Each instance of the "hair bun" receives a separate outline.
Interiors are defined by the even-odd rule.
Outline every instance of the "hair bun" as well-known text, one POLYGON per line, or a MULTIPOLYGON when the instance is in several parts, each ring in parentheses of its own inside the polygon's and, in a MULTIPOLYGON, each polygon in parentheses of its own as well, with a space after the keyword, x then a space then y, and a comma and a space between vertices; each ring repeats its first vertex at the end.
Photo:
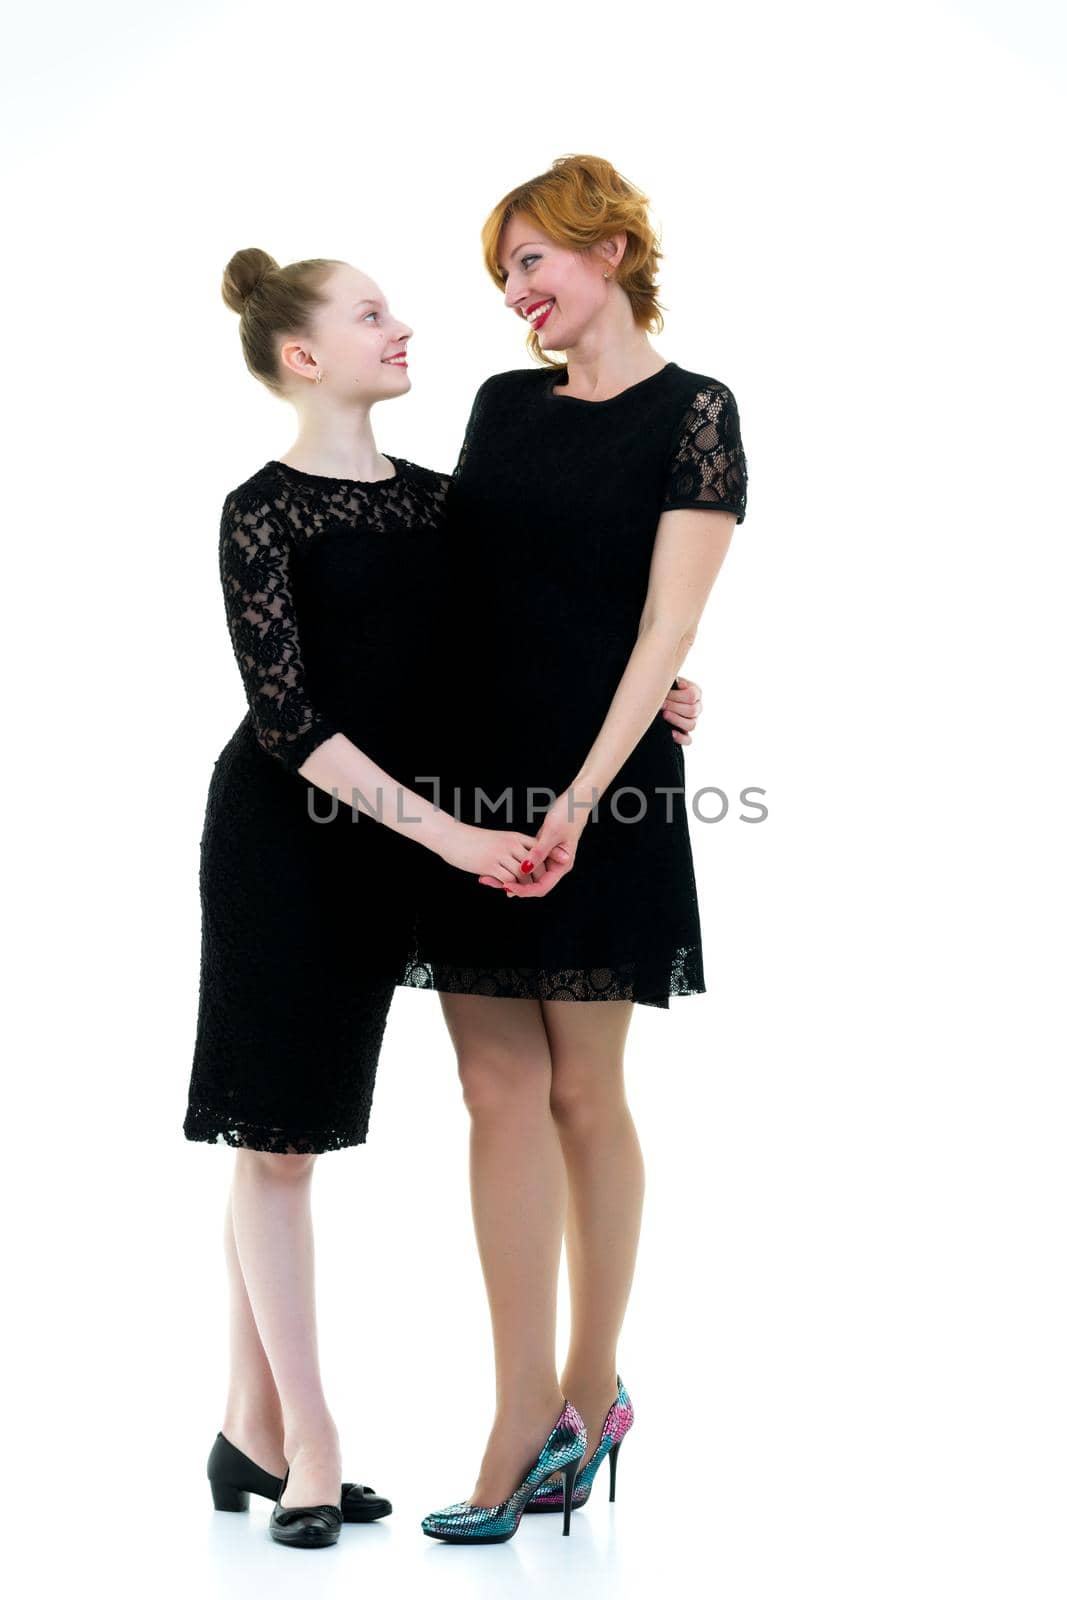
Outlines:
POLYGON ((222 294, 224 301, 229 308, 239 313, 243 312, 250 296, 267 275, 278 270, 278 264, 273 257, 263 250, 254 247, 239 250, 232 256, 225 269, 222 282, 222 294))

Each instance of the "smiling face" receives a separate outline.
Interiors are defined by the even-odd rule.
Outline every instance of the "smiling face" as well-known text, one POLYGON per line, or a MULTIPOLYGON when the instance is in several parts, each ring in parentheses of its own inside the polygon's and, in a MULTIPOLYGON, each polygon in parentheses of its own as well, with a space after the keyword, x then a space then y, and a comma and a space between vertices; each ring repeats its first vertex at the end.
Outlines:
POLYGON ((327 302, 316 310, 311 334, 305 339, 285 338, 279 347, 279 366, 283 374, 295 374, 302 384, 315 383, 316 369, 323 372, 323 388, 328 382, 332 396, 350 394, 361 399, 387 398, 405 392, 412 386, 406 365, 406 346, 413 331, 390 311, 384 295, 373 279, 345 262, 335 267, 321 287, 327 302))
POLYGON ((505 305, 538 333, 541 348, 561 350, 577 345, 616 291, 603 274, 613 268, 610 248, 593 247, 588 253, 573 251, 552 241, 528 218, 519 213, 509 219, 501 235, 497 260, 504 277, 505 305))

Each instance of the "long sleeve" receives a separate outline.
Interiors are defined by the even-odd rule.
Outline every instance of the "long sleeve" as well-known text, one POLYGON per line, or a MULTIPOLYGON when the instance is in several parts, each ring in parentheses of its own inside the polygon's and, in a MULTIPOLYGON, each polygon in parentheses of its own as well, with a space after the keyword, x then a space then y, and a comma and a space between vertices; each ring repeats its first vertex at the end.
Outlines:
POLYGON ((702 388, 690 402, 674 441, 661 509, 704 508, 735 512, 738 524, 744 521, 747 495, 747 465, 741 437, 738 409, 735 398, 727 386, 715 382, 702 388))
POLYGON ((275 509, 260 494, 253 497, 234 491, 225 500, 221 519, 219 561, 229 632, 244 685, 257 740, 263 749, 296 772, 316 747, 341 729, 310 702, 305 691, 305 673, 290 585, 290 543, 275 509))

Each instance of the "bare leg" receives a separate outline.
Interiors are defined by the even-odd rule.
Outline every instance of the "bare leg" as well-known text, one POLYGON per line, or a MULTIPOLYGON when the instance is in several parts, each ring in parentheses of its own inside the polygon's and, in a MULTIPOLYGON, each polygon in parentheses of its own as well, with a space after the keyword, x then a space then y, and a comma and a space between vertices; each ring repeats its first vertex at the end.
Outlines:
POLYGON ((281 1403, 270 1366, 254 1319, 234 1238, 231 1195, 227 1201, 224 1230, 224 1246, 230 1290, 230 1367, 229 1386, 222 1431, 226 1438, 265 1470, 279 1477, 284 1476, 286 1465, 283 1447, 284 1430, 281 1403))
POLYGON ((283 1431, 282 1447, 291 1474, 283 1498, 283 1505, 339 1504, 341 1479, 339 1436, 323 1392, 319 1367, 314 1287, 314 1254, 310 1194, 315 1155, 268 1153, 241 1148, 236 1153, 231 1202, 234 1239, 252 1313, 280 1399, 283 1431))
POLYGON ((539 1002, 441 993, 441 1004, 455 1048, 465 1102, 470 1114, 470 1179, 475 1232, 490 1305, 496 1365, 496 1413, 476 1485, 468 1498, 474 1505, 495 1505, 510 1494, 537 1455, 564 1405, 555 1359, 557 1291, 565 1206, 565 1171, 549 1102, 551 1063, 539 1002))
POLYGON ((637 1135, 624 1092, 623 1054, 633 1006, 629 1001, 577 1002, 551 1001, 542 1003, 552 1060, 551 1109, 559 1134, 568 1177, 568 1201, 565 1230, 571 1309, 571 1338, 562 1377, 562 1389, 586 1421, 590 1438, 582 1465, 596 1451, 605 1414, 617 1396, 617 1344, 634 1274, 644 1192, 644 1166, 637 1135))

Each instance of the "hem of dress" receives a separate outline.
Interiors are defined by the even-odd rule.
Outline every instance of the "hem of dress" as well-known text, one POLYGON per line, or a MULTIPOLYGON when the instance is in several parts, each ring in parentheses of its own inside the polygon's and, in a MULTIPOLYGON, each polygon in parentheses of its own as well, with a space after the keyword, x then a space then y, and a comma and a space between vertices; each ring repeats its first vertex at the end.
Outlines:
POLYGON ((369 1127, 357 1124, 344 1128, 313 1129, 296 1132, 227 1115, 223 1112, 199 1102, 190 1102, 183 1125, 183 1132, 187 1140, 276 1153, 317 1154, 366 1143, 369 1127))
POLYGON ((547 969, 532 967, 502 967, 444 962, 420 955, 410 957, 398 979, 399 986, 506 999, 529 998, 579 1003, 626 1000, 660 1009, 669 1009, 669 999, 706 993, 700 946, 686 946, 675 949, 664 960, 615 963, 601 967, 547 969), (672 973, 667 988, 655 988, 637 976, 637 968, 649 966, 672 973))

